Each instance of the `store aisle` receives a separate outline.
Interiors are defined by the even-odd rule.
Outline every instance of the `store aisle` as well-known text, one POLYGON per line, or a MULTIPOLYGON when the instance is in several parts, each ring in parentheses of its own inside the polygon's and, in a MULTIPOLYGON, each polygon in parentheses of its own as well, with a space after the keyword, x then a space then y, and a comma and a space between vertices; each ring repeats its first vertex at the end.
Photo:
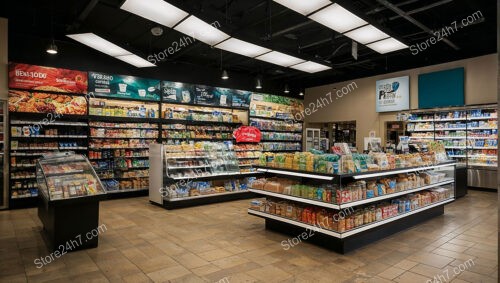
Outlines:
POLYGON ((99 247, 95 249, 69 253, 40 268, 36 267, 34 260, 49 255, 40 235, 41 225, 36 214, 36 209, 5 211, 0 212, 0 282, 40 282, 44 281, 61 282, 271 282, 424 282, 433 277, 444 278, 449 282, 498 282, 497 241, 497 195, 493 193, 470 191, 468 196, 446 206, 445 215, 346 255, 341 255, 307 243, 301 243, 288 249, 280 243, 291 237, 264 230, 264 220, 246 214, 248 200, 169 211, 149 204, 147 198, 114 200, 101 203, 101 222, 106 228, 100 235, 99 247))

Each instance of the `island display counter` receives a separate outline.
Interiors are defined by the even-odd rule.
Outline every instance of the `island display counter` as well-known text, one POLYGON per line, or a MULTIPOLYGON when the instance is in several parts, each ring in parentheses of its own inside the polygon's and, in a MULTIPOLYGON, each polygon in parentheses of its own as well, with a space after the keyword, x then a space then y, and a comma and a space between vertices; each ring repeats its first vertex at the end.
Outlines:
POLYGON ((265 174, 264 178, 257 179, 251 185, 250 192, 264 196, 266 200, 258 199, 252 201, 248 213, 265 219, 265 228, 296 236, 305 232, 315 234, 308 240, 341 253, 346 253, 392 234, 403 230, 430 219, 444 214, 444 205, 455 200, 455 181, 456 162, 448 161, 434 164, 393 169, 345 174, 327 174, 300 170, 262 166, 257 166, 257 171, 265 174))

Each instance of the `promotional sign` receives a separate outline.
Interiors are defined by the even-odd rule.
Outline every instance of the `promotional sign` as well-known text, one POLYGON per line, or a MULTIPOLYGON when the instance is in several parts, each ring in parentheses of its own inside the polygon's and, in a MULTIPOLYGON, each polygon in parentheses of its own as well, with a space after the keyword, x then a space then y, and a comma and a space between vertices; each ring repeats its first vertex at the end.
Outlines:
POLYGON ((208 86, 200 85, 195 85, 194 89, 195 91, 195 104, 208 105, 214 106, 218 104, 212 92, 212 87, 208 86))
POLYGON ((232 105, 234 107, 239 107, 248 108, 250 107, 250 103, 252 96, 252 92, 241 90, 236 90, 233 92, 232 105))
POLYGON ((260 142, 261 138, 261 133, 259 129, 255 127, 251 126, 242 126, 238 128, 233 132, 234 139, 235 137, 237 143, 238 142, 253 142, 257 143, 260 142))
POLYGON ((195 98, 194 89, 194 85, 183 83, 166 81, 162 81, 162 89, 163 101, 166 102, 193 104, 195 98))
POLYGON ((9 63, 9 88, 32 90, 58 92, 68 93, 87 94, 87 73, 80 71, 56 68, 32 65, 16 63, 9 63))
POLYGON ((376 82, 376 112, 388 112, 395 111, 408 110, 410 105, 409 104, 409 76, 380 80, 376 82))
POLYGON ((195 85, 195 103, 199 105, 222 106, 232 106, 233 91, 235 90, 225 88, 205 86, 203 85, 195 85))
POLYGON ((89 72, 89 93, 92 93, 97 96, 144 100, 151 101, 159 101, 161 92, 160 80, 139 78, 138 77, 121 75, 112 75, 103 73, 89 72))
POLYGON ((9 112, 19 112, 42 113, 53 113, 77 115, 83 115, 87 114, 87 101, 85 97, 79 96, 73 96, 58 94, 51 94, 47 93, 23 91, 13 90, 9 90, 9 101, 8 99, 9 112))
POLYGON ((218 106, 232 106, 232 102, 234 94, 236 90, 226 88, 214 87, 213 86, 212 91, 218 106))
POLYGON ((194 87, 195 99, 195 103, 200 105, 221 106, 231 106, 233 98, 233 90, 228 88, 214 87, 201 85, 197 85, 194 87))
POLYGON ((269 94, 257 93, 252 96, 252 100, 255 101, 260 101, 273 103, 291 106, 292 105, 296 105, 298 100, 292 98, 281 96, 273 95, 269 94))

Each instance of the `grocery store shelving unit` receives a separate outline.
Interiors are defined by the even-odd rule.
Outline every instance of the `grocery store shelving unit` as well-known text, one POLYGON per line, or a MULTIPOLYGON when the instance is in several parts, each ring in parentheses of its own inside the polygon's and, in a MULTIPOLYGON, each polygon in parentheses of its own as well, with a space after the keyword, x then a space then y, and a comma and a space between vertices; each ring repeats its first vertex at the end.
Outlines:
POLYGON ((148 153, 149 144, 159 142, 159 122, 160 106, 159 102, 133 99, 128 100, 112 97, 90 98, 88 114, 90 131, 88 157, 102 182, 108 192, 109 196, 115 198, 147 195, 148 188, 149 166, 148 153))
POLYGON ((147 191, 149 186, 148 182, 149 178, 148 170, 149 168, 149 144, 158 141, 158 124, 148 123, 135 123, 111 122, 106 118, 107 122, 89 122, 90 131, 89 154, 89 159, 94 167, 103 184, 108 192, 114 194, 140 192, 147 191))
POLYGON ((7 163, 8 157, 7 145, 8 129, 8 114, 7 101, 3 100, 0 100, 0 171, 0 183, 2 187, 0 189, 0 209, 4 209, 8 208, 10 195, 8 170, 10 165, 7 163))
POLYGON ((238 143, 234 145, 234 150, 239 162, 240 172, 245 173, 255 172, 255 168, 253 167, 256 163, 260 157, 262 153, 262 146, 258 143, 248 142, 243 143, 238 143))
POLYGON ((38 194, 35 172, 36 160, 41 157, 44 153, 60 151, 71 151, 85 154, 88 149, 88 124, 85 116, 69 115, 62 115, 55 117, 56 114, 22 113, 16 112, 10 113, 9 130, 10 134, 9 169, 10 178, 9 185, 10 196, 9 205, 10 208, 32 207, 36 205, 38 194), (34 129, 39 129, 39 131, 34 131, 34 129))
POLYGON ((161 110, 162 142, 166 143, 175 144, 181 141, 227 141, 232 140, 232 131, 243 124, 242 120, 246 119, 247 109, 235 107, 191 105, 172 103, 162 103, 161 110))
POLYGON ((250 123, 248 124, 257 128, 262 132, 262 137, 261 144, 263 152, 289 152, 302 151, 302 133, 303 121, 290 121, 284 118, 280 118, 257 116, 249 116, 250 123))
MULTIPOLYGON (((451 197, 437 200, 424 206, 419 206, 414 209, 406 210, 395 215, 365 224, 343 231, 331 230, 324 226, 311 224, 287 217, 252 208, 248 208, 248 214, 264 218, 266 229, 272 230, 292 235, 298 235, 308 230, 318 232, 315 236, 307 239, 341 253, 346 253, 353 250, 418 224, 429 219, 444 214, 444 204, 454 201, 454 190, 451 197)), ((371 180, 388 176, 396 176, 396 174, 429 171, 445 172, 445 176, 442 180, 436 181, 426 185, 397 192, 343 203, 337 199, 331 202, 307 198, 300 196, 274 192, 251 188, 251 192, 275 199, 279 201, 287 201, 313 207, 317 209, 328 209, 339 212, 343 211, 347 215, 349 208, 353 214, 354 208, 364 208, 392 200, 426 190, 443 186, 454 187, 455 179, 456 161, 452 161, 430 166, 405 168, 380 171, 337 175, 278 168, 257 166, 258 170, 270 177, 278 176, 289 179, 307 180, 307 182, 334 184, 339 188, 346 184, 361 180, 371 180)))
POLYGON ((151 166, 150 175, 149 197, 151 203, 159 205, 167 209, 172 209, 233 200, 250 198, 255 196, 246 190, 222 191, 212 192, 205 194, 190 195, 187 191, 184 196, 172 191, 178 188, 187 188, 193 182, 238 179, 259 175, 261 173, 255 172, 240 172, 237 159, 234 151, 215 150, 209 151, 171 151, 167 150, 166 145, 159 144, 155 144, 150 146, 150 162, 151 166), (185 171, 189 172, 188 175, 184 174, 185 171))
POLYGON ((498 165, 497 158, 498 144, 497 123, 498 117, 496 109, 496 105, 486 105, 482 106, 476 106, 441 109, 411 112, 407 130, 411 135, 410 139, 414 141, 427 140, 433 140, 442 141, 449 157, 454 159, 460 164, 467 167, 467 184, 471 187, 476 187, 496 190, 496 172, 498 165))

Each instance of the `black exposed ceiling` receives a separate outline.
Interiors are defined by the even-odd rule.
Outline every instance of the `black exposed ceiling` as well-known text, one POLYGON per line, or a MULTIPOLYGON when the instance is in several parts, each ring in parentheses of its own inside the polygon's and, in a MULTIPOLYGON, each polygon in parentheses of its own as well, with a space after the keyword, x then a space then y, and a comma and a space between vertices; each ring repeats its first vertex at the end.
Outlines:
MULTIPOLYGON (((294 87, 312 86, 451 61, 488 54, 496 53, 496 18, 497 0, 371 0, 335 1, 409 46, 428 40, 432 35, 386 6, 392 5, 411 16, 415 20, 432 30, 438 30, 479 11, 482 17, 472 24, 462 28, 447 37, 448 43, 441 41, 415 56, 408 49, 382 55, 360 44, 357 61, 351 55, 351 40, 308 18, 270 0, 213 0, 209 1, 191 0, 167 1, 208 22, 219 21, 222 30, 229 34, 256 44, 332 66, 332 70, 311 74, 286 68, 227 52, 223 52, 223 65, 231 72, 244 73, 254 76, 260 73, 268 80, 281 84, 287 83, 294 87)), ((51 25, 56 40, 78 45, 64 35, 70 33, 93 32, 145 56, 164 50, 185 35, 165 27, 162 37, 154 37, 149 30, 157 24, 119 9, 124 0, 71 0, 19 1, 4 1, 0 16, 9 18, 9 33, 45 39, 51 39, 51 25)), ((189 44, 167 59, 212 68, 217 71, 220 66, 220 51, 200 42, 189 44)))

